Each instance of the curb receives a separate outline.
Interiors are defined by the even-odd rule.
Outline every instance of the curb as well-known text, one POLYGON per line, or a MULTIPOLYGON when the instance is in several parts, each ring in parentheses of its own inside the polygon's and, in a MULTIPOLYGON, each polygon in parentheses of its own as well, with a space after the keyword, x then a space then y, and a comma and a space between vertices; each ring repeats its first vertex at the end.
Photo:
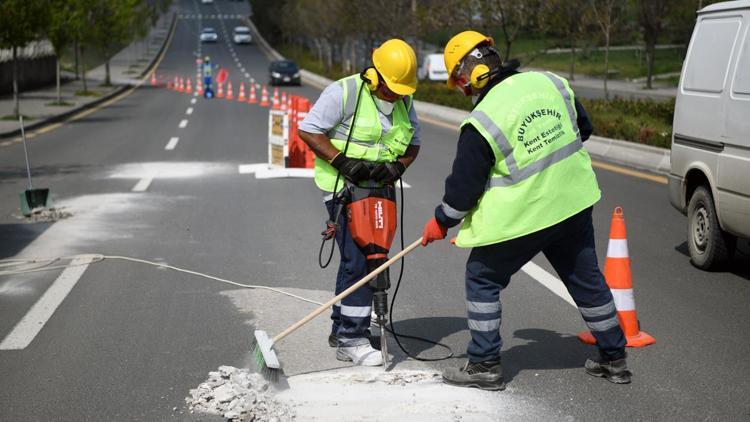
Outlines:
MULTIPOLYGON (((24 125, 25 132, 28 132, 66 120, 82 111, 93 108, 121 94, 135 86, 131 84, 126 84, 120 86, 114 90, 92 101, 73 108, 61 113, 28 125, 24 125)), ((149 64, 137 77, 142 78, 152 72, 155 65, 159 57, 163 54, 169 39, 170 39, 176 27, 176 13, 172 12, 172 21, 168 32, 161 47, 149 64)), ((0 139, 14 138, 21 135, 21 128, 0 134, 0 139)))
MULTIPOLYGON (((666 175, 670 170, 670 149, 655 147, 622 140, 612 139, 593 135, 583 144, 592 157, 604 161, 654 173, 666 175)), ((441 121, 454 126, 457 132, 461 123, 469 115, 468 111, 422 101, 415 100, 414 103, 418 110, 418 115, 441 121)), ((323 89, 334 81, 321 75, 316 74, 304 69, 300 70, 303 83, 319 89, 323 89)), ((274 59, 284 59, 282 55, 266 42, 253 23, 248 19, 251 29, 255 32, 256 38, 267 56, 274 59)))

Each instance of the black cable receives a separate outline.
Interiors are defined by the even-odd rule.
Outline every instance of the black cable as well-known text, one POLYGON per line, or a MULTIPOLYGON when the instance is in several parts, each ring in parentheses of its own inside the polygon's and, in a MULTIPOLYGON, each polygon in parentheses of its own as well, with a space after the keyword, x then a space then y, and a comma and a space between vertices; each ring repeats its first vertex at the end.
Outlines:
MULTIPOLYGON (((389 327, 385 329, 392 334, 402 352, 411 358, 419 361, 432 362, 446 360, 453 357, 454 353, 450 347, 443 343, 414 335, 398 334, 395 330, 393 323, 394 304, 400 287, 404 271, 405 257, 402 257, 399 275, 391 300, 389 318, 389 327), (435 358, 424 358, 411 354, 402 344, 399 338, 407 338, 419 341, 441 347, 449 351, 447 356, 435 358)), ((403 250, 405 246, 404 235, 404 193, 403 180, 400 181, 401 201, 400 208, 401 218, 400 231, 401 249, 403 250)), ((381 341, 386 341, 386 339, 381 339, 381 341)))

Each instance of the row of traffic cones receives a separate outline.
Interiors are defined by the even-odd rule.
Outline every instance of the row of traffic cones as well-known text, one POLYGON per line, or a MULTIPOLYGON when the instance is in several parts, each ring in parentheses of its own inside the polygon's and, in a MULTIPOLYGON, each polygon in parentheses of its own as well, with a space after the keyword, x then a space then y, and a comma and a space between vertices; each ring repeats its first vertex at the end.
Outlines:
MULTIPOLYGON (((282 92, 280 98, 278 88, 274 88, 273 97, 269 98, 269 94, 265 84, 262 88, 260 102, 258 102, 255 83, 250 83, 249 95, 247 94, 244 81, 240 85, 237 101, 252 104, 258 104, 263 107, 271 106, 272 109, 286 111, 289 107, 289 99, 286 92, 282 92)), ((175 78, 167 83, 167 88, 179 92, 192 93, 193 90, 190 78, 173 77, 175 78)), ((223 98, 229 100, 234 100, 233 86, 230 80, 227 84, 226 92, 224 89, 224 84, 217 84, 217 98, 223 98)), ((197 80, 195 90, 199 95, 203 93, 203 86, 201 81, 197 80)), ((151 84, 155 86, 157 83, 155 73, 152 73, 151 84)))

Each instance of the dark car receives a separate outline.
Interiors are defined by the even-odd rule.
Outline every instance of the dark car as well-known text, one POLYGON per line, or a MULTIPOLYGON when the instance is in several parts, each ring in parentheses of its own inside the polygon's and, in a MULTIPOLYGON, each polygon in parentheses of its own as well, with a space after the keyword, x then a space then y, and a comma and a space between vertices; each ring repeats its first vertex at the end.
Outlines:
POLYGON ((272 86, 286 84, 301 85, 300 71, 296 63, 290 60, 279 60, 271 62, 269 69, 270 83, 272 86))

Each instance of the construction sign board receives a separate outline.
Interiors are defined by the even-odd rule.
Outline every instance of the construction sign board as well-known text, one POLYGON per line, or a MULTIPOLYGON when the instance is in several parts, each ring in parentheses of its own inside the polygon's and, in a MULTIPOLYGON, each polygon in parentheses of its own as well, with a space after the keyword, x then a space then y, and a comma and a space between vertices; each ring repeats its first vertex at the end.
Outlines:
POLYGON ((288 115, 286 111, 276 110, 269 110, 269 133, 268 137, 269 143, 269 164, 273 166, 286 167, 286 163, 288 155, 288 130, 289 126, 288 115))

